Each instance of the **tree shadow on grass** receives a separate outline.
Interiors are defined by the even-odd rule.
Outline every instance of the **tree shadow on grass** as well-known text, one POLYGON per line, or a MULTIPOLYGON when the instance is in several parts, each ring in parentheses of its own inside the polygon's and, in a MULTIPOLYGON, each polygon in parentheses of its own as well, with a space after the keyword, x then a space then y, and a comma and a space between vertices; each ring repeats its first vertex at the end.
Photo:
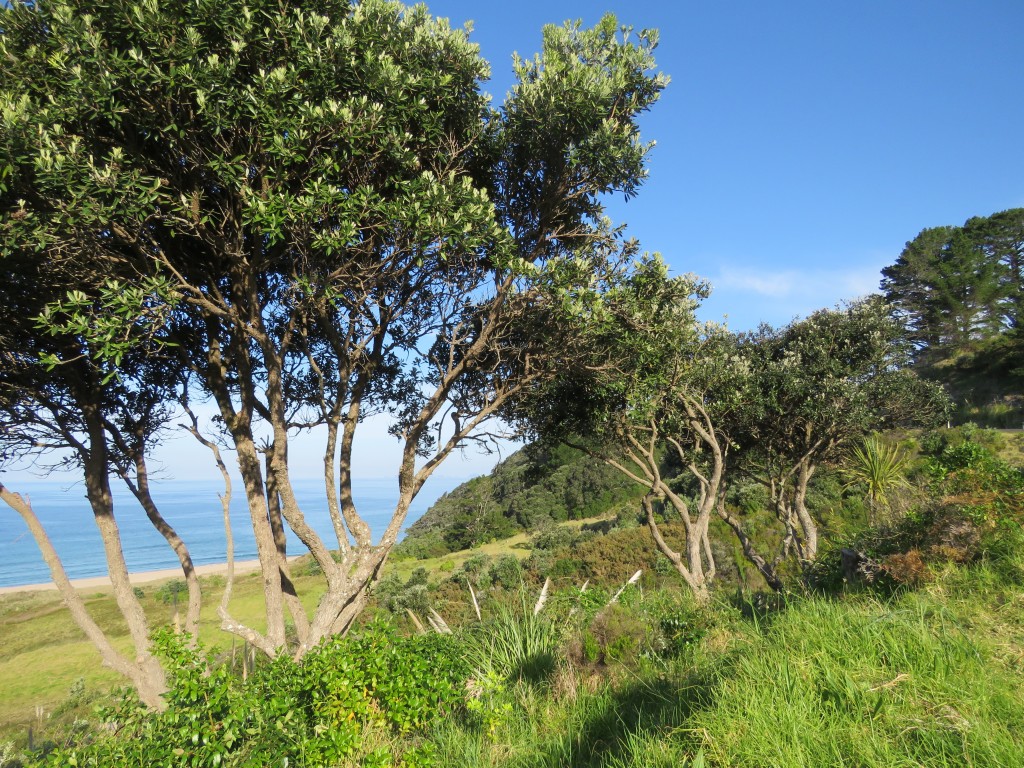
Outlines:
MULTIPOLYGON (((642 756, 634 755, 636 745, 646 740, 671 740, 679 753, 693 756, 700 750, 700 743, 686 732, 687 722, 693 714, 710 706, 714 700, 715 680, 712 674, 695 672, 681 678, 642 679, 616 688, 604 697, 595 697, 592 711, 587 711, 579 728, 549 740, 531 758, 515 762, 527 768, 554 766, 576 768, 593 768, 610 765, 644 765, 642 756)), ((683 768, 687 763, 672 761, 673 765, 683 768)))

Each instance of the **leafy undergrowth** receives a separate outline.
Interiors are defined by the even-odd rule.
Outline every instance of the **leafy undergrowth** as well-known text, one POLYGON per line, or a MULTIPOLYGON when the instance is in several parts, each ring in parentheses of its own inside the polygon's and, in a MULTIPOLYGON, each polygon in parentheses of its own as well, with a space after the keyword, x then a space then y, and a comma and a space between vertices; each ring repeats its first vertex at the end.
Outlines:
POLYGON ((613 606, 601 589, 555 593, 535 616, 532 596, 523 595, 449 635, 403 636, 387 623, 373 624, 357 636, 332 642, 299 665, 284 660, 260 666, 244 683, 231 665, 190 655, 165 637, 164 645, 178 672, 167 712, 155 717, 125 704, 107 713, 105 726, 91 725, 60 737, 79 746, 50 754, 47 765, 171 764, 175 765, 404 766, 1010 766, 1024 763, 1024 568, 1005 563, 947 567, 923 588, 883 597, 867 592, 795 598, 773 604, 732 600, 700 610, 679 592, 630 588, 613 606))
POLYGON ((43 766, 173 765, 178 766, 321 766, 349 764, 418 766, 431 763, 431 746, 406 737, 461 709, 467 671, 456 646, 435 635, 400 637, 387 625, 376 624, 352 638, 334 640, 316 648, 299 664, 284 656, 258 666, 250 677, 242 680, 231 666, 184 647, 178 637, 168 632, 158 633, 154 643, 172 673, 165 712, 149 713, 126 696, 114 706, 100 709, 102 727, 61 734, 64 745, 33 756, 43 766))

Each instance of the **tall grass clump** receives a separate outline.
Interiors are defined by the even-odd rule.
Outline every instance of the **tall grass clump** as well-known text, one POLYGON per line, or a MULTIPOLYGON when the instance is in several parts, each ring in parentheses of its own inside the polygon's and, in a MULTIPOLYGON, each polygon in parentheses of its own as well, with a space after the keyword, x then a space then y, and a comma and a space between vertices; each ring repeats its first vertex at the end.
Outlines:
POLYGON ((431 736, 438 764, 470 768, 497 766, 540 768, 605 767, 626 768, 683 768, 705 766, 699 746, 689 737, 686 722, 689 713, 705 699, 704 691, 681 681, 643 672, 618 685, 606 679, 592 686, 586 680, 562 681, 562 669, 550 687, 519 684, 506 688, 504 701, 510 706, 491 728, 467 729, 455 721, 445 721, 431 736))
POLYGON ((1024 686, 1022 679, 969 635, 957 615, 926 595, 911 592, 888 604, 865 597, 838 602, 820 599, 799 602, 774 617, 770 626, 752 637, 751 644, 721 676, 714 706, 693 716, 689 727, 704 734, 705 749, 713 765, 754 766, 1004 766, 1024 764, 1024 733, 1012 724, 1024 722, 1024 686))
POLYGON ((480 674, 489 674, 508 682, 523 680, 530 682, 540 682, 549 678, 554 671, 558 660, 562 639, 561 627, 543 612, 533 612, 523 599, 518 606, 506 604, 499 605, 493 618, 480 625, 469 644, 467 658, 470 666, 480 674))

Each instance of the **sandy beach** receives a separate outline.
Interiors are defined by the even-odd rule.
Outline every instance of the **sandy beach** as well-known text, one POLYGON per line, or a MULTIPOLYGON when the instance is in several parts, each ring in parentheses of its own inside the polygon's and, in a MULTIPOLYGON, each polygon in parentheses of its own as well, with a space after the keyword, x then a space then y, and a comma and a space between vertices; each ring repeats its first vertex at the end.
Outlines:
MULTIPOLYGON (((181 568, 169 568, 130 574, 131 583, 135 585, 178 578, 182 578, 181 568)), ((72 583, 78 591, 111 588, 111 582, 108 576, 72 579, 72 583)), ((0 596, 8 594, 38 591, 56 591, 56 586, 51 582, 0 587, 0 596)), ((227 571, 227 563, 215 563, 196 566, 198 576, 225 575, 227 571)), ((235 573, 238 575, 254 571, 259 569, 259 560, 235 561, 235 573)))

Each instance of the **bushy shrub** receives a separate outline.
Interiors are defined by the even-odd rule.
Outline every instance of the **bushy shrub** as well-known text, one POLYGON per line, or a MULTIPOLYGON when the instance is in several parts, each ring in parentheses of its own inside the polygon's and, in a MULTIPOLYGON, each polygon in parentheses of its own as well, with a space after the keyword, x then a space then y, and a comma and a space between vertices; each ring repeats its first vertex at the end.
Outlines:
POLYGON ((524 561, 523 566, 525 570, 541 580, 551 575, 551 571, 554 565, 556 560, 551 551, 547 550, 536 549, 531 552, 529 557, 524 561))
POLYGON ((661 658, 676 658, 691 652, 716 625, 716 613, 695 603, 689 593, 661 590, 644 593, 629 589, 618 603, 608 605, 608 594, 601 595, 596 601, 582 601, 578 616, 584 617, 573 624, 576 628, 568 649, 570 659, 583 665, 637 665, 642 659, 661 658))
POLYGON ((557 579, 568 579, 577 581, 581 579, 585 570, 582 563, 574 557, 560 557, 552 561, 545 575, 557 579))
POLYGON ((411 559, 427 559, 440 557, 451 551, 441 531, 431 531, 415 537, 408 537, 399 542, 392 551, 390 560, 394 562, 411 559))
POLYGON ((532 538, 531 543, 532 549, 552 550, 571 545, 576 538, 576 533, 570 528, 553 524, 541 527, 532 538))
POLYGON ((919 549, 912 549, 904 553, 894 553, 882 559, 881 568, 886 575, 898 584, 916 587, 931 579, 931 574, 919 549))
POLYGON ((619 509, 616 513, 613 525, 613 530, 626 530, 633 529, 646 524, 646 518, 639 504, 627 505, 619 509))
POLYGON ((382 578, 373 588, 373 594, 379 604, 391 613, 400 614, 407 610, 411 610, 418 613, 423 613, 429 608, 428 585, 428 576, 425 568, 416 568, 408 580, 403 582, 400 577, 393 573, 382 578))
POLYGON ((490 573, 491 559, 488 555, 478 554, 470 557, 464 561, 461 568, 453 577, 458 580, 467 580, 479 588, 484 589, 490 586, 490 573))
POLYGON ((187 592, 187 586, 184 580, 172 580, 163 584, 154 591, 154 597, 164 604, 169 604, 178 601, 180 596, 184 596, 187 592))
POLYGON ((717 614, 708 608, 698 606, 689 595, 684 596, 662 591, 645 602, 643 609, 651 628, 647 640, 646 651, 650 654, 668 658, 676 658, 690 653, 717 624, 716 618, 717 614))
POLYGON ((488 567, 488 579, 492 585, 500 586, 507 590, 521 589, 523 569, 518 558, 510 554, 503 554, 488 567))
MULTIPOLYGON (((464 710, 467 670, 459 644, 453 636, 399 636, 390 625, 376 623, 356 637, 335 638, 310 652, 300 664, 285 655, 259 666, 251 679, 243 683, 225 666, 214 666, 201 651, 187 648, 179 637, 165 632, 155 637, 155 646, 166 658, 170 676, 166 711, 159 713, 146 712, 129 696, 103 714, 108 729, 93 742, 52 753, 44 764, 52 766, 158 765, 254 768, 269 765, 310 766, 333 765, 367 756, 369 765, 393 764, 404 756, 383 755, 365 741, 372 731, 408 733, 464 710)), ((416 753, 407 763, 429 766, 429 755, 416 753)))
MULTIPOLYGON (((565 558, 576 564, 572 577, 579 580, 590 579, 592 583, 618 587, 640 568, 646 573, 654 568, 656 559, 660 556, 651 539, 651 533, 645 528, 636 527, 628 530, 615 530, 587 541, 580 541, 571 547, 557 550, 548 568, 558 559, 565 558)), ((676 522, 662 526, 662 532, 671 547, 680 548, 682 539, 682 526, 676 522)))
POLYGON ((1003 446, 1005 442, 1004 436, 996 430, 978 428, 977 424, 969 422, 951 429, 939 428, 926 431, 919 440, 922 454, 933 457, 942 454, 947 448, 956 447, 968 442, 976 444, 993 454, 998 452, 1003 446))
POLYGON ((762 484, 750 481, 736 483, 734 488, 730 488, 727 495, 727 502, 735 507, 740 514, 751 515, 769 509, 770 501, 768 491, 762 484))
POLYGON ((948 444, 926 464, 926 471, 931 480, 932 493, 939 499, 914 520, 923 528, 921 549, 935 558, 965 563, 984 555, 999 557, 1011 553, 1021 541, 1024 522, 1024 471, 1008 464, 983 445, 970 439, 948 444))

